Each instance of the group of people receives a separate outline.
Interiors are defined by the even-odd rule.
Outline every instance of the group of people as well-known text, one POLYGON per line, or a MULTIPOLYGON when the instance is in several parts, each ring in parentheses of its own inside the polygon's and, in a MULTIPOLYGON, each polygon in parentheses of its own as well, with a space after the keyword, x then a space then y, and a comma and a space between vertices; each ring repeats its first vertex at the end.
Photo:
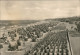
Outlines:
POLYGON ((68 53, 68 49, 67 42, 68 44, 67 40, 68 42, 67 37, 67 32, 65 31, 60 31, 62 32, 55 33, 51 32, 47 34, 45 38, 34 46, 31 50, 30 50, 24 55, 70 55, 68 53))

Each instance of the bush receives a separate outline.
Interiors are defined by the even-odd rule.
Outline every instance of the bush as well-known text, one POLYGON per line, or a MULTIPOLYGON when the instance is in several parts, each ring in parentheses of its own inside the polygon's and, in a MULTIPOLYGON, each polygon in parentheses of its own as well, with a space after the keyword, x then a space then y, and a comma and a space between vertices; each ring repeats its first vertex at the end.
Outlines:
POLYGON ((0 49, 4 47, 2 46, 4 45, 0 44, 0 49))
POLYGON ((77 29, 79 33, 80 31, 80 21, 77 25, 77 29))

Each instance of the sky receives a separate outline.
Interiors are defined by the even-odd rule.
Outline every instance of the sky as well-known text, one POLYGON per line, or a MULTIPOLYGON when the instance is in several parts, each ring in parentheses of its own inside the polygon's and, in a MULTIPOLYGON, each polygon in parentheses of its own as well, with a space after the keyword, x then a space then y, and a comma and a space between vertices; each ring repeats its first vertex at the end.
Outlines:
POLYGON ((0 1, 0 20, 41 20, 51 18, 55 19, 54 18, 68 17, 75 16, 80 16, 80 0, 55 0, 47 1, 49 0, 45 1, 38 1, 40 0, 36 1, 38 0, 32 1, 18 1, 14 0, 16 1, 0 1))

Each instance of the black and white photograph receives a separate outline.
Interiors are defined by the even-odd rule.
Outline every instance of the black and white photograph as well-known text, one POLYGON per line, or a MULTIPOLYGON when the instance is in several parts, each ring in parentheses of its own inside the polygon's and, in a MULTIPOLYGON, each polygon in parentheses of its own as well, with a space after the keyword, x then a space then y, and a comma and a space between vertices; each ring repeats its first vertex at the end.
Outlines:
POLYGON ((80 0, 0 0, 0 55, 80 55, 80 0))

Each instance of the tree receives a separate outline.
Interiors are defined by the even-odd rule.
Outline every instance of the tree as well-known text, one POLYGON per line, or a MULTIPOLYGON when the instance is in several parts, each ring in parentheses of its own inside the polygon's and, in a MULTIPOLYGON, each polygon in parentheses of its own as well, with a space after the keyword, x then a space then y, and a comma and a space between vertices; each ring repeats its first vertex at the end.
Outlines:
POLYGON ((80 31, 80 21, 77 25, 77 29, 79 33, 80 31))
POLYGON ((4 47, 2 46, 4 45, 0 44, 0 49, 4 47))

